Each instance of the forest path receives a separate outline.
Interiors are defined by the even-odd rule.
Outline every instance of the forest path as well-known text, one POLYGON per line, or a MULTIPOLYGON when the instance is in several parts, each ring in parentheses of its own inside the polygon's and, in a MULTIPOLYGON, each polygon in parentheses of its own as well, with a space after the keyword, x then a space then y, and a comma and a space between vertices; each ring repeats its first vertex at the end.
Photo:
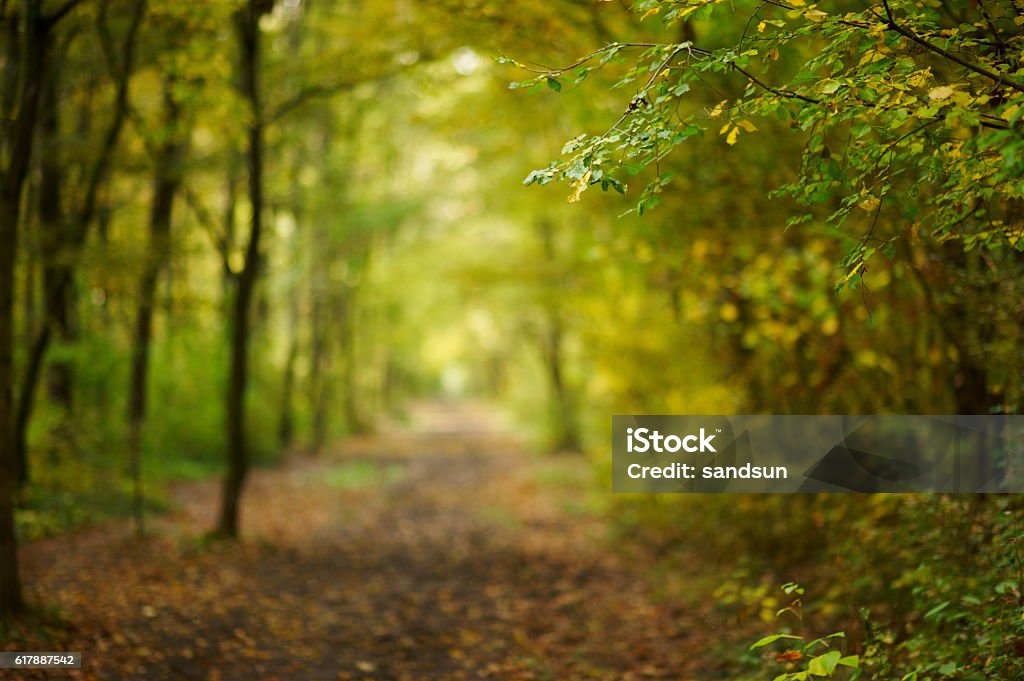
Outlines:
MULTIPOLYGON (((318 458, 295 457, 282 467, 255 471, 244 495, 242 543, 202 542, 202 532, 212 526, 219 488, 215 481, 181 485, 173 495, 181 511, 157 520, 158 531, 145 541, 131 540, 127 525, 114 525, 26 546, 24 561, 32 598, 54 604, 76 626, 62 634, 64 650, 83 651, 83 670, 69 677, 96 679, 565 679, 717 679, 701 657, 712 635, 707 621, 692 609, 655 600, 643 568, 608 549, 604 522, 584 508, 593 469, 583 460, 529 457, 494 413, 473 404, 417 404, 407 425, 388 429, 375 437, 352 440, 331 455, 318 458)), ((18 678, 69 678, 68 672, 36 673, 18 678)))

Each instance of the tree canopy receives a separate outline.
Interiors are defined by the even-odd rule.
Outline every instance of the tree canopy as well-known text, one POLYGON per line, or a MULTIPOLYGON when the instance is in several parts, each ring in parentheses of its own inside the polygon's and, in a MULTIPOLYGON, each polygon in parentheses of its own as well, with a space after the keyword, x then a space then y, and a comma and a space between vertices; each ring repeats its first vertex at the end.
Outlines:
MULTIPOLYGON (((602 68, 625 65, 611 87, 633 92, 622 101, 622 112, 603 134, 582 134, 565 145, 562 159, 527 176, 527 184, 560 178, 571 182, 571 202, 593 184, 622 191, 633 175, 664 160, 676 146, 708 131, 723 136, 727 145, 758 143, 755 138, 797 133, 803 147, 797 174, 779 187, 810 209, 818 207, 825 223, 861 237, 846 259, 840 286, 855 285, 861 269, 876 251, 895 256, 894 240, 907 236, 1003 251, 1021 251, 1017 206, 1021 197, 1020 122, 1024 81, 1019 47, 1024 19, 1013 2, 903 2, 818 4, 775 2, 710 2, 640 2, 636 8, 647 21, 661 21, 675 39, 646 42, 613 42, 564 67, 540 69, 533 81, 560 91, 564 82, 578 85, 602 68)), ((666 169, 641 188, 636 208, 640 213, 656 204, 672 173, 666 169)), ((810 211, 790 217, 788 225, 804 224, 817 214, 810 211)))

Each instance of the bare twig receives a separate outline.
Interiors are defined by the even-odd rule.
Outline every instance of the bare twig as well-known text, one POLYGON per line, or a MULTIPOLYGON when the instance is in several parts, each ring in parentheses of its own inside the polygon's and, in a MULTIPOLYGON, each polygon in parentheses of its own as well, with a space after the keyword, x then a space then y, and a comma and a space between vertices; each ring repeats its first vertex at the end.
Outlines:
POLYGON ((600 55, 613 50, 633 48, 650 48, 665 47, 664 43, 621 43, 615 42, 593 51, 569 65, 562 67, 537 69, 529 67, 523 64, 516 62, 517 67, 527 72, 551 76, 557 76, 583 65, 600 55))

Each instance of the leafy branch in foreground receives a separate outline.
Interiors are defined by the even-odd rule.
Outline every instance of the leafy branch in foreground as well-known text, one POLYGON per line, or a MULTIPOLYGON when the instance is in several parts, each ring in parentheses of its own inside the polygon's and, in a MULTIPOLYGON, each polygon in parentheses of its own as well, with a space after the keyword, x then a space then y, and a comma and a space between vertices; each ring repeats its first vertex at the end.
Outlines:
MULTIPOLYGON (((861 661, 859 655, 844 655, 842 651, 832 648, 836 643, 845 638, 845 633, 838 632, 808 641, 805 636, 788 633, 777 633, 762 638, 750 646, 749 651, 765 651, 776 649, 768 657, 774 665, 780 667, 783 671, 774 677, 774 681, 807 681, 816 677, 821 678, 851 680, 859 677, 861 672, 861 661)), ((789 606, 778 611, 776 617, 789 616, 795 620, 799 630, 804 630, 804 621, 802 603, 803 588, 793 583, 789 583, 782 586, 783 591, 794 599, 789 606)))
MULTIPOLYGON (((763 126, 773 134, 797 134, 803 145, 798 175, 778 191, 794 196, 805 207, 824 205, 828 222, 839 226, 854 214, 866 225, 857 246, 862 256, 891 251, 891 240, 874 234, 883 208, 913 235, 930 234, 939 241, 958 240, 966 248, 1024 250, 1017 205, 1024 196, 1024 137, 1020 134, 1024 102, 1024 12, 1011 2, 949 3, 886 0, 860 5, 858 10, 832 13, 800 0, 781 2, 641 0, 634 9, 671 25, 689 21, 685 34, 726 46, 706 50, 698 41, 611 43, 562 68, 526 69, 535 75, 513 87, 549 87, 560 92, 563 80, 579 84, 610 63, 628 58, 628 70, 610 87, 634 89, 619 118, 600 134, 582 134, 566 143, 558 160, 529 174, 524 184, 546 184, 559 179, 571 183, 570 203, 596 184, 625 193, 627 179, 653 166, 657 171, 640 193, 634 210, 642 214, 659 203, 659 194, 672 177, 660 164, 679 144, 716 128, 730 148, 763 126)), ((791 225, 810 219, 810 215, 796 215, 791 225)))

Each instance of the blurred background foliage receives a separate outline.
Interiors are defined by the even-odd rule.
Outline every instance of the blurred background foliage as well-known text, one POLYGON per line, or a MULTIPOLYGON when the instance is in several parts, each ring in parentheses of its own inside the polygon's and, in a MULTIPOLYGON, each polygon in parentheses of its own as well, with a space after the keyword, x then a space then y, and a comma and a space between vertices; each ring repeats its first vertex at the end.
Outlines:
MULTIPOLYGON (((245 263, 252 204, 246 192, 246 130, 258 114, 265 141, 263 235, 251 322, 245 426, 251 460, 269 465, 288 452, 317 453, 335 439, 369 432, 417 396, 486 399, 508 406, 539 453, 584 453, 603 482, 613 413, 1019 413, 1024 359, 1019 192, 1021 90, 997 79, 1018 79, 1022 10, 1012 2, 773 3, 533 1, 362 2, 317 0, 187 3, 99 0, 4 4, 3 67, 6 111, 14 115, 27 11, 51 15, 43 91, 18 221, 20 244, 14 279, 15 394, 29 397, 27 479, 16 492, 19 537, 32 540, 132 510, 129 387, 144 266, 152 251, 153 184, 171 172, 177 179, 166 249, 157 262, 140 470, 147 509, 163 508, 165 483, 223 471, 231 300, 245 263), (259 11, 262 112, 240 95, 235 23, 243 11, 259 11), (658 46, 623 48, 599 71, 562 68, 612 41, 658 46), (996 81, 934 53, 892 28, 896 24, 998 74, 996 81), (930 165, 971 154, 984 166, 945 176, 930 165), (689 69, 662 57, 683 44, 708 51, 689 69), (599 137, 622 115, 633 146, 599 137), (593 157, 621 184, 579 196, 600 183, 593 157), (734 52, 745 29, 759 34, 755 55, 734 52), (583 131, 592 158, 559 148, 583 131), (128 86, 121 128, 111 141, 120 87, 128 86), (30 372, 42 333, 50 334, 38 377, 30 372), (804 100, 757 87, 737 66, 804 100), (886 89, 893 100, 883 106, 862 91, 886 89), (886 174, 877 172, 880 149, 890 154, 886 174), (54 288, 54 273, 67 272, 69 285, 54 288), (660 147, 659 131, 682 137, 660 147), (122 54, 136 44, 133 69, 122 54), (832 94, 834 106, 810 104, 832 94)), ((1018 499, 992 496, 615 496, 595 492, 590 511, 607 514, 620 545, 654 552, 666 599, 715 599, 736 622, 766 627, 792 598, 774 585, 796 579, 808 589, 800 626, 824 635, 841 628, 873 678, 1024 678, 1024 609, 1018 499), (695 590, 688 562, 711 565, 717 578, 695 590)), ((761 657, 737 652, 725 634, 722 667, 756 676, 761 657)))

